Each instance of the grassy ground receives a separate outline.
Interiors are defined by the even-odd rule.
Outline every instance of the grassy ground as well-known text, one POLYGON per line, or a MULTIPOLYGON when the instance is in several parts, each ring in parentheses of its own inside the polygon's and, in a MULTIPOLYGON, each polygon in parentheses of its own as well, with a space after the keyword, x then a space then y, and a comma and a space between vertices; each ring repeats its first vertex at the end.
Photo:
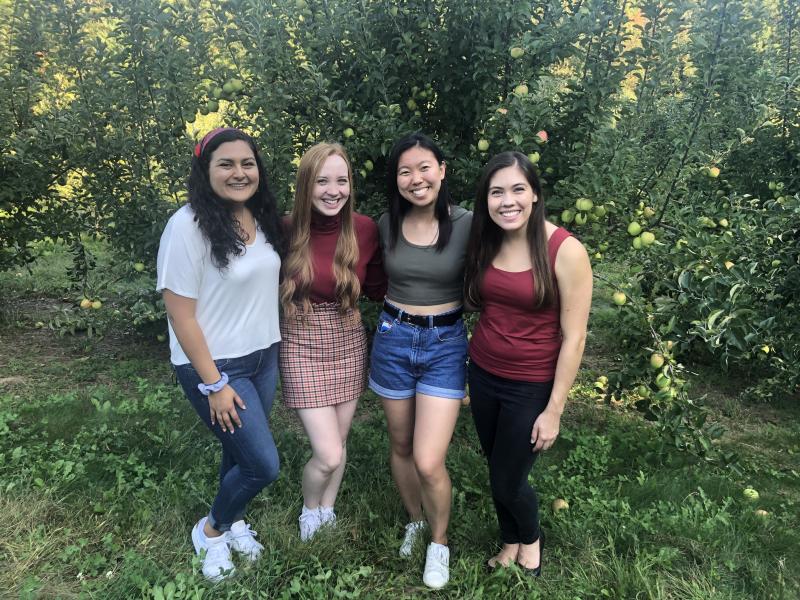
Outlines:
POLYGON ((105 336, 63 335, 35 323, 47 323, 74 300, 59 272, 64 257, 55 251, 28 272, 0 274, 6 304, 0 307, 0 515, 0 596, 30 598, 419 598, 672 598, 723 599, 800 597, 800 419, 796 403, 783 406, 744 405, 734 400, 738 385, 708 371, 694 383, 698 393, 707 393, 713 417, 729 430, 723 442, 741 453, 742 477, 678 454, 659 459, 655 431, 635 415, 595 403, 590 385, 609 360, 603 333, 592 332, 586 365, 563 421, 563 433, 557 445, 538 462, 532 475, 541 497, 543 525, 548 535, 541 580, 529 580, 516 568, 488 574, 482 565, 495 547, 497 535, 484 462, 466 408, 463 413, 447 460, 453 482, 451 584, 438 593, 421 585, 423 547, 408 561, 396 557, 405 517, 387 467, 388 444, 382 412, 373 395, 363 396, 349 444, 348 468, 337 507, 339 525, 304 545, 297 540, 300 471, 310 451, 295 417, 278 403, 271 421, 283 463, 280 479, 252 502, 249 518, 267 552, 254 567, 240 563, 237 577, 212 587, 199 576, 189 537, 190 527, 207 509, 215 489, 218 452, 212 437, 202 428, 171 376, 166 345, 126 333, 125 326, 106 323, 105 336), (760 500, 747 503, 741 493, 748 484, 759 490, 760 500), (568 499, 570 508, 555 515, 549 506, 558 497, 568 499), (758 507, 771 513, 764 519, 753 514, 758 507))

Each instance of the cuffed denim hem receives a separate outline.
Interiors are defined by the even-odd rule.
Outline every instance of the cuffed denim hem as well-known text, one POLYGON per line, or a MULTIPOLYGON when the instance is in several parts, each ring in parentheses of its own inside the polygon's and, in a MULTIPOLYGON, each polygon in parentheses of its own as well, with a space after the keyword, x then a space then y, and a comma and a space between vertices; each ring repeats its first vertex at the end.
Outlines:
POLYGON ((466 389, 457 390, 442 388, 428 385, 420 382, 417 386, 417 392, 427 395, 437 397, 460 400, 464 398, 466 394, 466 389))
POLYGON ((412 398, 415 396, 415 390, 413 389, 402 391, 391 390, 377 384, 370 376, 368 383, 369 388, 377 394, 388 399, 398 400, 412 398))

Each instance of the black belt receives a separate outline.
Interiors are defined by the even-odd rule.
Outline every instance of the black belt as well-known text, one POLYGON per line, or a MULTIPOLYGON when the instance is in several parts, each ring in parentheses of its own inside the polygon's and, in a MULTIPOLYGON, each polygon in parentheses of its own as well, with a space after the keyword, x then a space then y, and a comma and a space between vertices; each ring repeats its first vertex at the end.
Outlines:
POLYGON ((447 326, 455 324, 462 318, 463 310, 459 309, 453 312, 439 315, 427 315, 429 316, 410 314, 384 301, 383 309, 386 313, 393 317, 405 322, 422 327, 428 327, 447 326))

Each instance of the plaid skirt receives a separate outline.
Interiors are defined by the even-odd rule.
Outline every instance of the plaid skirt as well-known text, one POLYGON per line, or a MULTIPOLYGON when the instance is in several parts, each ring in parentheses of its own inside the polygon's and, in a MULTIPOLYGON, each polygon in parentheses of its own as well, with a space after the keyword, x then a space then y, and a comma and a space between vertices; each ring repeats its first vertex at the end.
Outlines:
POLYGON ((291 408, 314 408, 334 405, 358 399, 366 387, 367 345, 366 335, 359 315, 349 314, 342 315, 336 303, 313 304, 313 311, 310 315, 281 316, 281 332, 280 367, 282 382, 282 396, 284 404, 291 408))

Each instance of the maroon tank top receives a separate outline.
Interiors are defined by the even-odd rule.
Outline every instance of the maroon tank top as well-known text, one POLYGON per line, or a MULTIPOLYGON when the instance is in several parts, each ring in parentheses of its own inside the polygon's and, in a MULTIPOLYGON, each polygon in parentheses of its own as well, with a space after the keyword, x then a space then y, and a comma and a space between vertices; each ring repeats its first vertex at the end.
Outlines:
MULTIPOLYGON (((558 302, 545 308, 534 309, 534 284, 532 271, 514 272, 503 271, 490 265, 484 275, 480 291, 483 304, 478 322, 469 345, 470 359, 483 369, 497 376, 515 380, 533 382, 546 382, 554 379, 557 360, 561 345, 560 306, 558 302)), ((558 250, 565 239, 571 235, 566 229, 558 228, 548 240, 548 253, 552 272, 555 280, 555 262, 558 250)))

